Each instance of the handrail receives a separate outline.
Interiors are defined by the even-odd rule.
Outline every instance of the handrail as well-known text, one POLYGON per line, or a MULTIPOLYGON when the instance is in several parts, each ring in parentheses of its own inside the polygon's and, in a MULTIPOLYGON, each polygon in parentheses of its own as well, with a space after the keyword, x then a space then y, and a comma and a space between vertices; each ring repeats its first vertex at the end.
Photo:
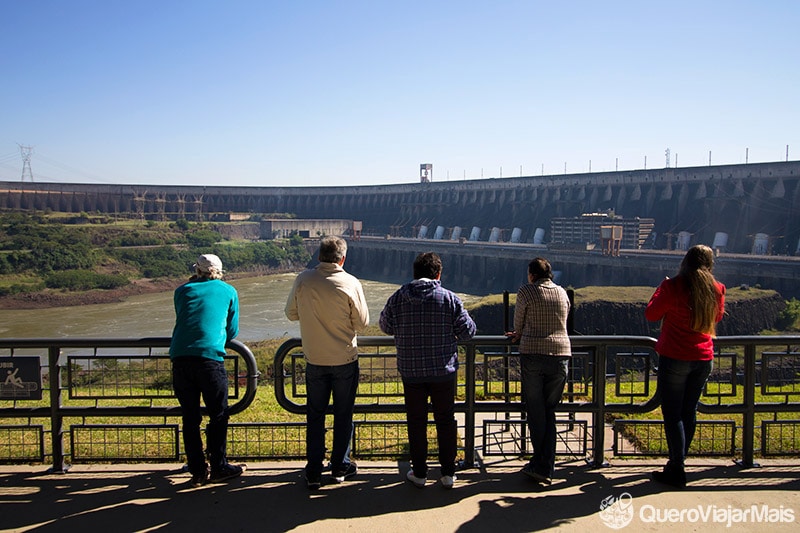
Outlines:
MULTIPOLYGON (((743 385, 744 394, 741 400, 729 399, 716 403, 701 403, 697 409, 704 414, 733 414, 741 416, 741 465, 754 466, 756 423, 758 413, 799 413, 800 403, 788 398, 797 393, 792 386, 794 378, 784 381, 785 372, 796 367, 800 348, 800 335, 778 336, 736 336, 715 338, 715 350, 720 357, 733 355, 737 375, 731 374, 732 384, 743 385), (772 382, 766 368, 767 356, 789 357, 778 381, 772 382), (759 360, 763 365, 761 371, 763 393, 784 396, 783 401, 756 401, 759 360)), ((66 471, 63 437, 63 417, 111 416, 180 416, 180 406, 63 406, 62 401, 62 370, 68 366, 62 360, 62 350, 93 347, 96 357, 98 348, 167 348, 171 342, 169 337, 131 339, 61 338, 51 339, 0 339, 0 349, 10 350, 13 359, 16 350, 47 349, 50 406, 0 408, 0 417, 49 417, 51 422, 53 471, 66 471)), ((606 371, 611 355, 643 357, 646 365, 652 364, 656 340, 651 337, 629 336, 570 336, 574 358, 583 357, 593 370, 580 378, 592 387, 586 398, 568 395, 569 400, 559 406, 560 413, 588 413, 591 417, 592 437, 590 462, 596 466, 604 465, 606 414, 642 414, 656 409, 659 404, 658 391, 651 392, 640 403, 634 393, 628 403, 610 403, 606 401, 607 376, 606 371)), ((475 441, 477 416, 482 413, 506 413, 522 409, 511 400, 506 382, 504 400, 476 400, 478 354, 517 358, 516 347, 504 336, 479 336, 460 344, 465 354, 462 359, 465 371, 463 384, 464 399, 455 403, 456 412, 463 413, 465 464, 474 465, 476 450, 475 441)), ((288 412, 305 414, 305 405, 294 402, 286 396, 285 360, 303 345, 300 338, 292 338, 282 344, 277 351, 273 363, 276 401, 288 412)), ((254 356, 247 346, 234 339, 227 347, 245 360, 247 385, 241 399, 230 407, 232 414, 243 412, 254 401, 259 374, 254 356)), ((386 336, 365 336, 357 339, 363 357, 369 355, 368 348, 375 348, 378 357, 394 357, 394 338, 386 336)), ((379 403, 379 393, 373 402, 361 400, 354 406, 357 413, 406 413, 403 403, 379 403)), ((763 433, 774 422, 762 422, 763 433)), ((153 357, 167 357, 149 352, 153 357)))
MULTIPOLYGON (((171 337, 149 337, 147 338, 28 338, 16 339, 12 338, 0 339, 0 349, 16 350, 21 349, 47 349, 50 403, 47 407, 19 408, 21 407, 0 408, 0 417, 50 417, 51 424, 53 455, 53 472, 65 472, 67 468, 63 445, 63 418, 70 416, 181 416, 181 406, 63 406, 62 401, 61 376, 63 365, 60 361, 63 349, 86 348, 169 348, 171 337)), ((226 348, 235 352, 244 360, 247 372, 245 390, 240 399, 229 407, 230 414, 242 413, 255 399, 259 374, 255 358, 250 348, 235 339, 227 343, 226 348)))
MULTIPOLYGON (((605 464, 604 456, 605 440, 605 413, 636 414, 647 413, 659 407, 659 394, 657 390, 643 403, 606 403, 606 369, 609 347, 641 347, 655 352, 656 339, 645 336, 598 336, 570 336, 573 354, 585 349, 594 355, 592 379, 594 386, 590 401, 562 403, 557 410, 564 413, 592 413, 592 465, 599 466, 605 464)), ((743 414, 743 434, 742 465, 753 466, 755 412, 800 412, 800 403, 755 403, 755 361, 756 345, 800 345, 800 336, 786 335, 781 336, 742 336, 720 337, 715 339, 716 349, 731 346, 744 347, 744 397, 742 403, 728 403, 723 405, 699 404, 698 411, 705 414, 743 414)), ((465 400, 456 402, 455 411, 465 413, 465 463, 473 464, 475 457, 475 417, 477 413, 500 413, 509 411, 508 401, 475 401, 475 378, 476 348, 494 346, 512 349, 513 345, 506 336, 477 336, 469 341, 458 342, 465 350, 465 400)), ((294 350, 302 347, 301 338, 292 338, 283 343, 277 350, 273 363, 276 401, 287 411, 298 414, 305 414, 305 406, 291 401, 286 395, 286 377, 283 370, 286 357, 294 350)), ((385 413, 405 413, 403 404, 382 404, 356 403, 354 412, 385 413)), ((394 347, 394 337, 382 336, 357 337, 359 348, 394 347)), ((509 355, 519 355, 509 350, 509 355)))

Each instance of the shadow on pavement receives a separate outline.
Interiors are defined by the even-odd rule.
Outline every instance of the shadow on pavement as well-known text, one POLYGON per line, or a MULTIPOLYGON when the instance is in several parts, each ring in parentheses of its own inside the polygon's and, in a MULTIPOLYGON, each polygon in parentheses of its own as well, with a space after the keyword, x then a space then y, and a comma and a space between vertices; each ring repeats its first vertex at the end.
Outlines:
POLYGON ((343 484, 323 486, 320 491, 307 491, 300 466, 272 463, 251 465, 243 477, 228 482, 193 489, 188 487, 188 476, 176 465, 118 465, 74 467, 68 474, 50 474, 17 467, 0 468, 0 529, 7 531, 74 531, 106 529, 113 531, 263 531, 318 530, 439 532, 532 531, 565 525, 580 529, 602 526, 595 516, 604 497, 623 491, 629 493, 635 501, 677 506, 712 500, 717 506, 752 500, 768 499, 772 504, 800 502, 800 463, 741 470, 737 465, 694 466, 689 469, 690 484, 685 491, 672 492, 649 480, 649 473, 658 466, 618 466, 596 469, 573 463, 559 467, 553 486, 542 488, 518 472, 519 466, 492 466, 483 471, 477 469, 460 472, 455 490, 444 490, 437 482, 419 490, 403 480, 408 463, 361 463, 357 477, 343 484))

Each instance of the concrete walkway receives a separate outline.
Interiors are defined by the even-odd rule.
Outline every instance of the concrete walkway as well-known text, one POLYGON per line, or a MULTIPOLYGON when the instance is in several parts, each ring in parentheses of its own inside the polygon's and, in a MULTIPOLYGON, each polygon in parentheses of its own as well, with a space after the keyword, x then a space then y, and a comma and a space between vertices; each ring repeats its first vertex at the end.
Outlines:
POLYGON ((182 531, 226 533, 234 531, 317 531, 437 533, 456 531, 506 533, 561 528, 566 531, 597 532, 612 530, 606 523, 631 531, 797 531, 800 523, 800 460, 768 461, 759 468, 743 469, 729 461, 697 460, 689 464, 689 486, 684 491, 671 491, 649 480, 649 473, 661 463, 616 460, 612 466, 594 470, 579 462, 559 464, 553 485, 544 489, 519 473, 521 461, 505 461, 459 472, 456 488, 448 491, 435 482, 420 490, 404 481, 408 463, 360 462, 358 476, 342 485, 326 485, 314 493, 305 489, 300 462, 251 463, 244 476, 231 482, 192 489, 188 487, 188 474, 181 472, 182 465, 76 465, 66 474, 50 474, 45 467, 0 466, 0 531, 182 531), (604 499, 609 504, 623 497, 601 514, 604 499))

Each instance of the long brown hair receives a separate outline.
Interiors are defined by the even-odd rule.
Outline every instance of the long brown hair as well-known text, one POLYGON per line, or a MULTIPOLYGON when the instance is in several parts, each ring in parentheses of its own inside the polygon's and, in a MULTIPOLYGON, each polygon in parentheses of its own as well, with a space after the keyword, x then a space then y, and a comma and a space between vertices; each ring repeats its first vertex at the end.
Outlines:
POLYGON ((718 304, 720 295, 712 272, 714 261, 713 251, 706 245, 696 245, 688 250, 682 261, 678 277, 684 281, 689 293, 689 302, 692 318, 691 325, 692 329, 698 332, 714 335, 717 320, 718 304))

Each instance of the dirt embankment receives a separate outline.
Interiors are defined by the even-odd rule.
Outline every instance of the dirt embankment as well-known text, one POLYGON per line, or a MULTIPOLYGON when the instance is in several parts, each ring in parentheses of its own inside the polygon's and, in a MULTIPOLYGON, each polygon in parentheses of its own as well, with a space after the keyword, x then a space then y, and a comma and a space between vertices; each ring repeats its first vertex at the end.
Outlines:
MULTIPOLYGON (((186 281, 187 277, 174 279, 138 279, 125 286, 116 289, 104 290, 99 289, 87 291, 67 291, 47 289, 41 291, 4 296, 0 297, 0 309, 41 309, 58 307, 77 306, 119 302, 136 295, 172 291, 186 281)), ((290 272, 296 272, 298 268, 284 268, 280 269, 263 269, 259 271, 226 273, 225 280, 230 281, 234 279, 290 272)))
POLYGON ((115 289, 72 292, 46 289, 38 292, 18 294, 0 297, 0 309, 40 309, 69 306, 77 306, 119 302, 130 296, 168 291, 172 291, 184 281, 183 279, 165 280, 140 279, 132 282, 128 285, 115 289))

